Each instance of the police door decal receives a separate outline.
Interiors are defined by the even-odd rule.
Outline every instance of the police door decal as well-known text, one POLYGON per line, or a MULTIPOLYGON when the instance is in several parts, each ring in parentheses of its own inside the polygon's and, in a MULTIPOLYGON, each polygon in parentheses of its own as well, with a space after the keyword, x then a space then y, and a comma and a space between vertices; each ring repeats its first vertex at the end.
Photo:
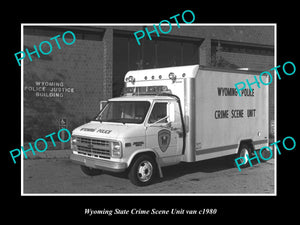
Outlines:
POLYGON ((165 152, 169 146, 171 137, 171 132, 169 130, 163 129, 158 132, 158 140, 159 146, 162 152, 165 152))

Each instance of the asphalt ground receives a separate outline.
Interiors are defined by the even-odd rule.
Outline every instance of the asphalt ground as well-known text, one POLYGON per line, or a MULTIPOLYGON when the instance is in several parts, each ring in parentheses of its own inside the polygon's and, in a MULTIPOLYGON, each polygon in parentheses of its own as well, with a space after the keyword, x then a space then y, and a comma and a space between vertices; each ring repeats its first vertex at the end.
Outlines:
POLYGON ((24 160, 23 169, 24 174, 23 179, 24 194, 163 194, 225 194, 253 194, 274 195, 275 183, 274 177, 275 163, 274 159, 265 162, 253 164, 253 167, 244 168, 240 171, 235 167, 231 157, 225 157, 213 159, 192 163, 183 163, 174 166, 164 167, 163 170, 164 177, 156 180, 152 185, 144 187, 139 187, 132 184, 127 177, 127 172, 120 173, 104 172, 103 174, 91 177, 84 174, 81 170, 79 165, 72 163, 68 157, 70 152, 71 151, 60 152, 60 158, 55 154, 44 156, 29 157, 30 159, 24 160))

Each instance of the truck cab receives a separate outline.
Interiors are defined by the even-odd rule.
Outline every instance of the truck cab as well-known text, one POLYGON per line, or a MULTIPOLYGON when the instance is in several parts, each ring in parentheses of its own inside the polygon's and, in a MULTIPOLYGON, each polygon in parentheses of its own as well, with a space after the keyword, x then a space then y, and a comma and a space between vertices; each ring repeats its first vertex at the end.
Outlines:
POLYGON ((129 168, 129 177, 132 182, 137 185, 146 185, 150 183, 155 175, 161 173, 160 167, 180 163, 184 148, 184 130, 182 120, 182 113, 180 109, 180 103, 179 99, 171 95, 144 95, 136 96, 131 93, 130 96, 126 96, 110 99, 96 117, 90 122, 75 129, 72 134, 72 147, 73 153, 70 159, 80 164, 83 172, 89 175, 94 175, 100 173, 100 170, 107 170, 117 172, 122 172, 129 168))

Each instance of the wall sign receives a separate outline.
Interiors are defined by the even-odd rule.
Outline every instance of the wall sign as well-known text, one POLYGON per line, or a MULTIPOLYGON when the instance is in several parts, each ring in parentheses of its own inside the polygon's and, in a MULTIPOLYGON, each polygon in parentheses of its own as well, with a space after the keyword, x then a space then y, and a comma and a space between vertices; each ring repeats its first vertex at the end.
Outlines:
POLYGON ((31 86, 24 86, 24 91, 27 92, 33 92, 35 97, 52 97, 61 98, 65 97, 65 95, 70 93, 74 93, 74 88, 72 87, 66 87, 64 83, 64 82, 41 81, 35 81, 33 85, 31 86))

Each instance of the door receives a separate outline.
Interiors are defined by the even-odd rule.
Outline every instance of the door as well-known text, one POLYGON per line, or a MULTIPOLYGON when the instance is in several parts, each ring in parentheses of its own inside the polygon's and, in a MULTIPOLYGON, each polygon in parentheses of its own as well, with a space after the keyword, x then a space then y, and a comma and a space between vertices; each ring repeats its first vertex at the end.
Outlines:
POLYGON ((146 144, 147 148, 152 148, 157 152, 161 159, 164 164, 174 164, 180 161, 181 153, 182 155, 183 140, 181 119, 178 104, 174 99, 174 101, 162 102, 155 102, 152 108, 152 110, 146 124, 146 144))

